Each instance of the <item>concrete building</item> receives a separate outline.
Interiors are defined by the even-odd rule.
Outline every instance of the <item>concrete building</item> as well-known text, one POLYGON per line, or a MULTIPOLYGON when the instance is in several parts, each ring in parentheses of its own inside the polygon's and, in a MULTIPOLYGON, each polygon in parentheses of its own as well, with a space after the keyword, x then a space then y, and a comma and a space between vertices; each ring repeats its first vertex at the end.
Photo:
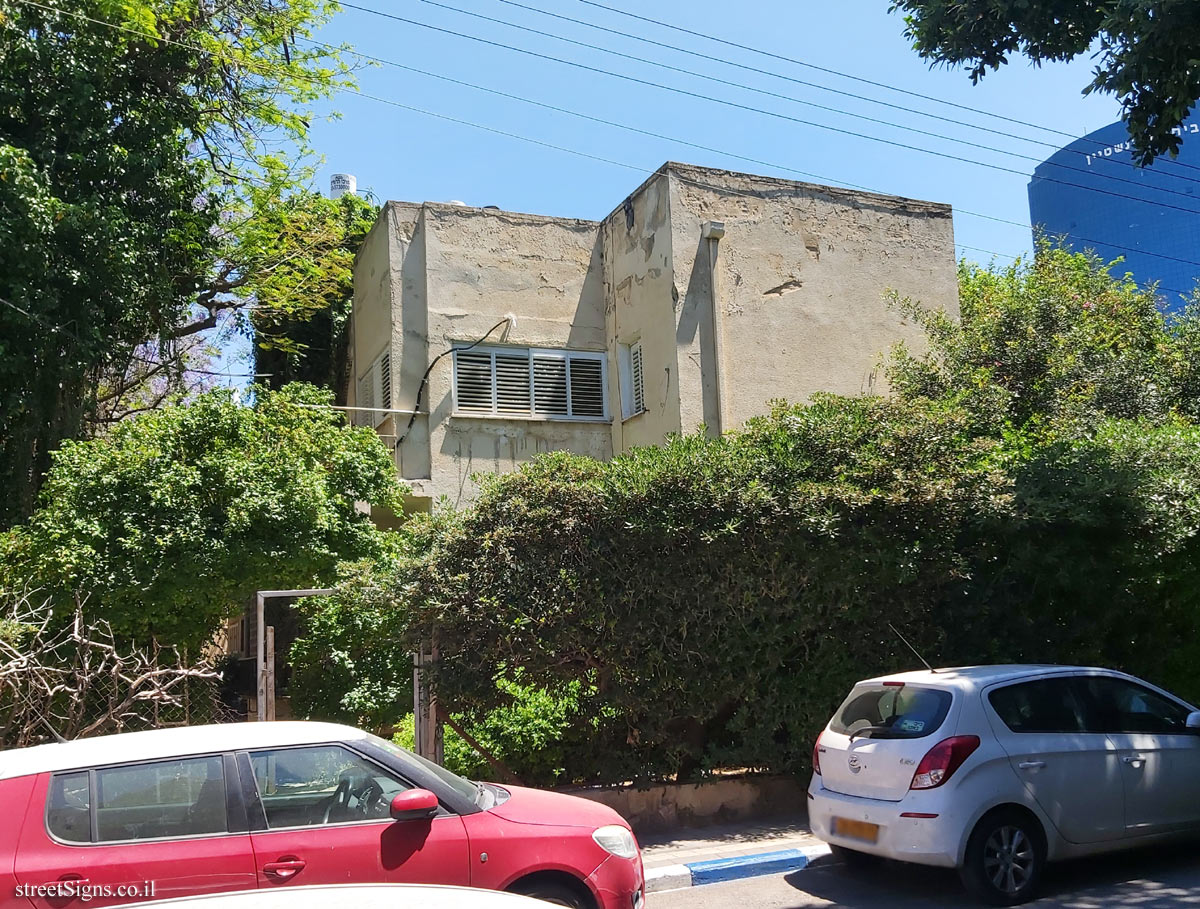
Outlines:
POLYGON ((881 390, 879 356, 899 339, 920 347, 923 335, 886 304, 889 289, 957 315, 957 289, 951 209, 945 205, 667 162, 600 223, 447 204, 388 202, 356 260, 350 403, 366 409, 356 415, 394 445, 399 474, 412 488, 409 510, 425 510, 444 495, 456 507, 471 500, 476 473, 509 471, 541 452, 563 449, 604 460, 632 447, 660 443, 672 434, 733 429, 780 397, 799 402, 820 391, 854 394, 881 390))

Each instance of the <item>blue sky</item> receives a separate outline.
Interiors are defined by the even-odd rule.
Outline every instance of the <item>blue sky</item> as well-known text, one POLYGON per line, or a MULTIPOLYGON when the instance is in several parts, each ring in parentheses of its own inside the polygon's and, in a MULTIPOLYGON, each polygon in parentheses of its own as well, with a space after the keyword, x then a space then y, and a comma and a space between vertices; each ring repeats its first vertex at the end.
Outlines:
MULTIPOLYGON (((394 200, 451 200, 547 214, 598 218, 607 214, 651 171, 668 159, 803 179, 827 178, 896 194, 951 203, 956 208, 1028 223, 1026 184, 1035 164, 1068 140, 1064 135, 1024 127, 641 23, 578 0, 520 0, 529 6, 886 102, 873 104, 565 22, 495 0, 444 0, 442 7, 426 0, 362 0, 361 5, 459 32, 796 118, 1009 168, 1007 173, 707 101, 513 52, 348 8, 325 31, 323 39, 408 66, 678 139, 655 139, 384 65, 359 71, 361 92, 637 167, 635 171, 345 94, 335 99, 341 120, 315 124, 313 144, 326 158, 321 185, 334 170, 355 173, 360 188, 394 200), (448 10, 446 5, 704 74, 706 80, 605 54, 448 10), (1028 157, 1015 157, 870 122, 877 118, 1028 157), (845 111, 839 114, 716 82, 735 81, 761 90, 845 111), (764 165, 684 145, 685 141, 770 163, 764 165), (965 125, 918 116, 897 106, 935 113, 965 125)), ((888 14, 885 0, 761 2, 734 5, 707 0, 601 0, 610 5, 758 49, 1078 136, 1118 119, 1120 106, 1110 96, 1081 97, 1081 88, 1089 80, 1090 60, 1035 69, 1022 58, 973 87, 963 71, 930 70, 907 45, 900 16, 888 14)), ((1014 255, 1030 248, 1029 230, 959 214, 955 234, 963 245, 1014 255)))
POLYGON ((1070 140, 1118 119, 1120 105, 1110 96, 1081 97, 1092 65, 1088 59, 1036 69, 1021 57, 975 86, 961 70, 931 69, 908 47, 899 15, 888 15, 886 0, 718 2, 714 0, 598 0, 604 4, 787 58, 1055 130, 1031 128, 646 24, 579 0, 519 0, 520 4, 688 49, 681 53, 534 12, 500 0, 351 0, 371 9, 631 77, 616 78, 346 7, 319 37, 434 75, 422 75, 384 64, 358 70, 360 92, 498 131, 491 132, 343 92, 330 105, 341 119, 315 121, 311 139, 325 160, 318 179, 324 189, 332 172, 348 172, 380 199, 460 201, 521 211, 596 219, 608 214, 652 171, 668 159, 818 182, 837 182, 953 204, 960 255, 987 262, 993 252, 1012 256, 1030 248, 1026 184, 1036 164, 1070 140), (450 10, 448 6, 702 74, 697 77, 597 51, 450 10), (659 139, 445 81, 434 74, 671 138, 659 139), (940 152, 940 157, 802 123, 797 119, 940 152), (499 134, 512 134, 582 153, 592 159, 499 134), (762 74, 706 59, 701 53, 766 71, 762 74), (801 80, 874 100, 860 100, 789 80, 801 80), (956 161, 946 155, 985 162, 1007 171, 956 161), (939 135, 920 135, 869 118, 939 135), (931 113, 955 122, 925 117, 900 108, 931 113), (968 215, 967 211, 1010 221, 1016 225, 968 215), (630 79, 675 87, 668 92, 630 79), (724 99, 717 104, 681 92, 724 99), (759 93, 726 84, 743 83, 759 93))

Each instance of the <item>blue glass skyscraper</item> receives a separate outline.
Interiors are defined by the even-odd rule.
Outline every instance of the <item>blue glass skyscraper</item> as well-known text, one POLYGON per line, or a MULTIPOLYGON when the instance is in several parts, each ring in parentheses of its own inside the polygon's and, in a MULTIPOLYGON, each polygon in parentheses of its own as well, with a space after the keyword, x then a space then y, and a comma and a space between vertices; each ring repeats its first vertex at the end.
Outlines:
POLYGON ((1053 239, 1063 238, 1068 246, 1077 250, 1092 249, 1107 260, 1124 257, 1124 263, 1111 269, 1116 274, 1131 272, 1140 284, 1158 283, 1166 308, 1176 309, 1183 304, 1179 295, 1190 295, 1200 277, 1200 119, 1186 123, 1180 130, 1183 141, 1178 158, 1162 157, 1146 168, 1134 166, 1129 135, 1123 122, 1112 124, 1066 146, 1037 167, 1028 189, 1032 224, 1053 239))

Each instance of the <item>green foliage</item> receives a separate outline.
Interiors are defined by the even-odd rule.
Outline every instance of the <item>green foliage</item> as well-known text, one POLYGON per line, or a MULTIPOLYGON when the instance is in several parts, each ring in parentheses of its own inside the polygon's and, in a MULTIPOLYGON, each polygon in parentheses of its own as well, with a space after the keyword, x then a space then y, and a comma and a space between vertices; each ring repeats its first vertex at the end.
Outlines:
POLYGON ((272 259, 231 256, 247 246, 230 233, 241 225, 229 215, 254 204, 251 188, 267 183, 278 196, 307 176, 302 169, 277 161, 273 151, 282 141, 303 149, 311 104, 345 81, 345 69, 328 47, 295 42, 310 36, 335 8, 328 0, 229 0, 216 5, 200 0, 84 0, 40 3, 0 0, 0 235, 0 474, 0 528, 28 516, 52 453, 63 439, 79 438, 96 404, 95 390, 108 370, 122 367, 139 346, 158 339, 165 358, 173 340, 211 326, 251 280, 267 284, 306 243, 299 239, 272 259))
POLYGON ((426 516, 416 516, 397 532, 383 532, 381 552, 370 560, 340 566, 337 596, 305 599, 299 605, 304 629, 289 653, 292 670, 289 687, 293 710, 298 716, 339 722, 380 730, 397 723, 404 714, 412 712, 412 654, 397 644, 407 632, 406 591, 427 556, 437 525, 426 516))
POLYGON ((238 231, 237 242, 243 247, 242 255, 261 264, 244 266, 253 279, 241 290, 247 299, 269 301, 269 305, 251 310, 256 343, 256 372, 269 374, 268 385, 277 388, 296 380, 331 388, 339 397, 348 383, 348 346, 354 257, 378 215, 379 207, 349 193, 333 201, 314 191, 279 197, 256 198, 246 230, 238 231), (286 264, 273 269, 276 260, 286 264))
POLYGON ((886 628, 887 614, 935 649, 944 646, 936 607, 954 604, 968 560, 959 546, 966 513, 994 498, 1003 508, 1005 485, 986 471, 990 450, 970 444, 961 419, 940 409, 875 399, 822 399, 807 407, 784 407, 719 441, 692 436, 620 457, 608 466, 567 454, 546 455, 516 474, 489 482, 472 512, 439 543, 428 591, 413 613, 423 627, 437 628, 441 660, 438 683, 448 704, 499 708, 495 680, 521 680, 553 693, 595 679, 593 717, 602 706, 620 719, 596 732, 592 748, 607 753, 604 780, 695 774, 716 765, 795 770, 806 761, 812 735, 855 679, 911 661, 886 628))
POLYGON ((1117 2, 1031 2, 1027 0, 894 0, 890 10, 906 12, 906 33, 922 57, 934 63, 969 66, 972 82, 1005 64, 1013 53, 1023 54, 1035 63, 1065 61, 1090 53, 1098 45, 1093 81, 1084 88, 1085 94, 1097 91, 1117 96, 1123 104, 1137 156, 1147 163, 1157 156, 1179 150, 1180 136, 1172 131, 1181 125, 1200 95, 1200 69, 1194 64, 1194 49, 1200 42, 1200 6, 1190 1, 1162 3, 1155 0, 1121 0, 1117 2))
POLYGON ((1074 254, 1040 241, 1036 256, 997 270, 963 262, 959 271, 961 321, 908 301, 897 301, 904 314, 922 326, 933 347, 917 357, 900 345, 894 351, 888 368, 893 385, 902 396, 947 400, 963 406, 980 421, 979 431, 997 433, 1005 427, 1070 418, 1089 421, 1111 417, 1160 419, 1176 411, 1195 414, 1200 403, 1196 374, 1200 364, 1200 315, 1194 306, 1170 321, 1160 313, 1155 292, 1140 289, 1130 277, 1114 278, 1092 254, 1074 254))
POLYGON ((330 394, 297 384, 278 392, 260 391, 253 409, 237 405, 226 391, 207 393, 188 406, 172 406, 119 423, 105 439, 67 443, 55 453, 36 514, 0 539, 0 584, 11 591, 41 588, 62 612, 73 609, 76 595, 86 598, 87 615, 108 620, 119 637, 143 639, 151 635, 170 643, 199 646, 258 588, 309 587, 333 581, 338 562, 379 555, 384 545, 379 531, 354 507, 357 500, 394 508, 399 495, 392 458, 372 430, 346 428, 340 414, 306 405, 328 405, 330 394))
MULTIPOLYGON (((502 699, 502 706, 474 714, 453 714, 454 721, 467 730, 478 743, 509 769, 518 768, 523 784, 548 786, 573 779, 565 776, 569 770, 574 778, 598 776, 606 755, 596 753, 594 734, 605 718, 589 717, 581 707, 580 693, 586 689, 580 681, 569 683, 556 695, 515 682, 501 681, 497 687, 497 696, 502 699)), ((485 758, 446 724, 443 731, 445 767, 469 779, 497 780, 497 771, 485 758)), ((409 713, 397 722, 394 742, 411 750, 415 747, 413 716, 409 713)))

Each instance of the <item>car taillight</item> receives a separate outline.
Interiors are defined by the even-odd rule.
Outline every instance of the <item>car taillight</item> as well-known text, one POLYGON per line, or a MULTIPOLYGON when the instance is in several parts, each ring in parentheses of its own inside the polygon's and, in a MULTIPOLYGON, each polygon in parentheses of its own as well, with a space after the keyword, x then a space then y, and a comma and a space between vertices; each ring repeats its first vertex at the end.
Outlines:
POLYGON ((812 756, 812 767, 815 775, 821 775, 821 771, 819 757, 820 734, 814 745, 812 756))
POLYGON ((976 735, 950 737, 944 740, 933 747, 921 760, 913 776, 909 789, 916 790, 931 789, 943 785, 972 753, 980 746, 980 739, 976 735))

